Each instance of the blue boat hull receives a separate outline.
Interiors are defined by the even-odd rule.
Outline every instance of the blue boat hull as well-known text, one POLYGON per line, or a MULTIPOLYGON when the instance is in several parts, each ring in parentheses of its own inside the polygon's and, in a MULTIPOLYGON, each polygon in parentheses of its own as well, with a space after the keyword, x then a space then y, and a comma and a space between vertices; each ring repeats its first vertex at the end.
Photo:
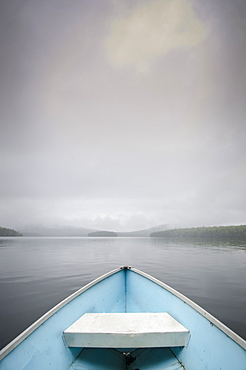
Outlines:
POLYGON ((129 268, 119 268, 95 280, 66 299, 41 318, 0 352, 0 370, 22 369, 31 370, 56 369, 62 370, 69 369, 77 370, 81 369, 130 369, 157 369, 180 369, 184 368, 192 370, 203 369, 246 370, 246 342, 196 304, 163 283, 140 271, 129 268), (127 312, 167 312, 171 315, 190 331, 189 343, 184 347, 136 349, 131 351, 125 350, 94 348, 68 348, 64 339, 63 332, 85 313, 99 313, 102 312, 122 313, 127 312))

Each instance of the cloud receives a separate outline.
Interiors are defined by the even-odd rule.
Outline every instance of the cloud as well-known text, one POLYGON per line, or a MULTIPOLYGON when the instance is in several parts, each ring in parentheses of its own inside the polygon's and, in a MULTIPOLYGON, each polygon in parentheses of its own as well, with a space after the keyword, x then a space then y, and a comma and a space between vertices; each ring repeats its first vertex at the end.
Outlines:
POLYGON ((148 66, 149 63, 155 60, 171 50, 196 46, 207 38, 208 32, 205 26, 197 17, 188 0, 156 0, 138 4, 130 13, 125 16, 120 15, 111 20, 110 33, 106 41, 106 47, 108 58, 113 65, 120 67, 130 66, 134 67, 138 70, 148 66))

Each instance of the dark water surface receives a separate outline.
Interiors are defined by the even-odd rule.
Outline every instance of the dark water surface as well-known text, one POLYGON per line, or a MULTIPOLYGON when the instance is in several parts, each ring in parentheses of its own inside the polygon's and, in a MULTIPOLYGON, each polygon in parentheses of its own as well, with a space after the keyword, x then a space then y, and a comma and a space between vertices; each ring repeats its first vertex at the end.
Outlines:
POLYGON ((161 280, 179 291, 200 305, 246 340, 246 243, 237 244, 170 241, 165 239, 147 238, 22 238, 0 238, 0 348, 5 345, 47 311, 70 294, 97 277, 113 269, 123 265, 131 265, 161 280))

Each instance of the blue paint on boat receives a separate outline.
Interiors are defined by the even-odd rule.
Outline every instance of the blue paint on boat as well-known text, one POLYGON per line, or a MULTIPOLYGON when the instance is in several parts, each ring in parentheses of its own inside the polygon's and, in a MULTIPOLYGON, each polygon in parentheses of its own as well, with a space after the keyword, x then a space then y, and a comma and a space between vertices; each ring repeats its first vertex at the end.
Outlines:
POLYGON ((16 370, 71 369, 75 370, 84 369, 92 370, 97 369, 127 369, 131 370, 138 369, 167 369, 171 370, 184 368, 193 370, 202 369, 246 370, 246 342, 204 310, 178 292, 154 278, 138 270, 131 268, 119 268, 108 273, 82 288, 56 306, 13 341, 0 352, 0 370, 16 370), (68 348, 64 339, 63 332, 85 313, 115 313, 133 312, 167 312, 175 319, 190 331, 190 337, 188 343, 185 347, 135 349, 74 348, 68 348))

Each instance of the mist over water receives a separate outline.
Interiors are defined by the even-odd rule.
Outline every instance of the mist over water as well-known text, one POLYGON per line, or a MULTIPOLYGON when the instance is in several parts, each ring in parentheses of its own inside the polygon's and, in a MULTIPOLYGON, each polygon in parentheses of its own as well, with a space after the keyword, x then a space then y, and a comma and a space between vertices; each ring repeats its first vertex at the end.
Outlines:
POLYGON ((122 265, 130 265, 146 272, 173 287, 196 302, 241 336, 246 338, 246 244, 204 243, 172 241, 164 239, 148 238, 121 238, 0 238, 0 313, 1 321, 0 348, 5 345, 48 310, 70 294, 97 277, 109 271, 122 265))

